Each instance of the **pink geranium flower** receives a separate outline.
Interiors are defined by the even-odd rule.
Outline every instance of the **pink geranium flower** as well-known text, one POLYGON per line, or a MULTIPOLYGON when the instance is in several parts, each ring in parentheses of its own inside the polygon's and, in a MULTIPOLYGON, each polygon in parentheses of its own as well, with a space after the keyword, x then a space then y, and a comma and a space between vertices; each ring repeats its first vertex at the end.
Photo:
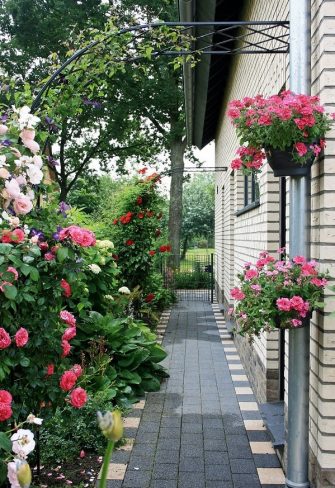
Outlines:
POLYGON ((289 299, 287 298, 278 298, 276 301, 276 303, 278 310, 287 312, 291 310, 291 303, 289 299))
POLYGON ((62 320, 67 324, 72 327, 75 327, 76 325, 76 320, 73 314, 65 310, 62 310, 59 315, 61 319, 62 320))
POLYGON ((245 298, 245 294, 238 288, 236 287, 231 290, 231 297, 235 299, 236 300, 243 300, 245 298))

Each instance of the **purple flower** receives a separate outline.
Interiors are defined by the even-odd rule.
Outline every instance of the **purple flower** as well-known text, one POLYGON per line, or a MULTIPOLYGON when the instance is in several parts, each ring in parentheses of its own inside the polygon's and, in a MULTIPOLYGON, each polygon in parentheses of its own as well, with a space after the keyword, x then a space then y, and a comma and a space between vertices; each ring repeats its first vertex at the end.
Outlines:
POLYGON ((45 236, 43 232, 43 231, 40 230, 35 228, 31 228, 30 231, 29 237, 31 238, 32 237, 37 236, 40 241, 41 241, 45 240, 45 236))
POLYGON ((52 238, 56 241, 60 240, 59 239, 59 233, 56 232, 52 234, 52 238))
POLYGON ((4 139, 6 140, 1 141, 1 145, 8 147, 12 145, 12 142, 8 139, 4 139))
POLYGON ((4 113, 0 118, 0 119, 2 123, 6 123, 8 119, 8 114, 4 113))
POLYGON ((65 219, 67 217, 67 213, 66 212, 71 209, 71 206, 69 205, 65 202, 60 202, 59 207, 59 213, 61 213, 65 219))
POLYGON ((82 98, 84 105, 91 106, 97 109, 102 108, 102 103, 96 100, 91 100, 85 97, 83 98, 82 98))
POLYGON ((59 162, 52 157, 53 156, 48 156, 48 163, 52 166, 54 167, 59 166, 59 162))
POLYGON ((49 132, 52 133, 57 133, 59 129, 59 128, 55 123, 53 119, 47 116, 45 117, 45 121, 48 127, 49 132))

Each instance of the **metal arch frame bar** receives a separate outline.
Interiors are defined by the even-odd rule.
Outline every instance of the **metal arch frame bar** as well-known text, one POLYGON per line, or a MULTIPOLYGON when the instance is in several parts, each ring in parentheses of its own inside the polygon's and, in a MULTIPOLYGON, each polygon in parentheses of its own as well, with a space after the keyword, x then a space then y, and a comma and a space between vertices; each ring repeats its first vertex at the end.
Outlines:
MULTIPOLYGON (((250 21, 226 22, 215 21, 213 22, 207 21, 205 22, 162 22, 141 24, 125 28, 108 34, 101 40, 92 42, 83 48, 77 51, 60 66, 50 77, 37 94, 32 104, 31 109, 33 113, 38 107, 41 99, 44 93, 53 82, 62 72, 62 71, 74 61, 87 53, 90 49, 114 36, 118 36, 126 33, 139 31, 148 29, 163 27, 182 27, 186 28, 214 27, 214 35, 215 33, 216 27, 239 27, 258 26, 289 27, 289 21, 250 21)), ((202 51, 201 54, 210 54, 221 55, 234 54, 236 51, 202 51)), ((186 55, 192 53, 187 51, 177 52, 168 51, 163 54, 168 55, 186 55)), ((253 51, 248 50, 244 51, 239 51, 243 54, 261 53, 263 51, 253 51)), ((268 51, 264 51, 264 53, 274 53, 285 52, 287 51, 270 50, 268 51)), ((157 57, 160 53, 154 53, 157 57)))

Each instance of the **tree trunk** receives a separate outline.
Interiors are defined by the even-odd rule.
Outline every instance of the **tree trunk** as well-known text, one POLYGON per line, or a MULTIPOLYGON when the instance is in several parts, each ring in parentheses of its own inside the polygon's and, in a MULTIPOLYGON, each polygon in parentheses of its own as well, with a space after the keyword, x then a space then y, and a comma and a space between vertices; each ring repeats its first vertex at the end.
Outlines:
POLYGON ((170 266, 174 268, 178 268, 180 263, 180 239, 182 219, 182 204, 183 182, 184 160, 184 154, 186 147, 186 140, 178 139, 172 141, 170 153, 171 161, 171 181, 170 192, 169 215, 169 222, 168 226, 169 234, 169 239, 172 249, 172 255, 169 261, 170 266))
POLYGON ((188 247, 188 236, 186 236, 183 241, 183 245, 181 259, 183 260, 186 256, 187 251, 188 247))

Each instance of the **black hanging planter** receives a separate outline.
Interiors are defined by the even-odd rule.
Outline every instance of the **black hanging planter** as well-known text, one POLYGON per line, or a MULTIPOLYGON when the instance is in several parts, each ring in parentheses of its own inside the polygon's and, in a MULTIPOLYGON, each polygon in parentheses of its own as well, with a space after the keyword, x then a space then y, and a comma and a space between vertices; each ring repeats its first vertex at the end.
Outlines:
POLYGON ((277 315, 274 317, 275 327, 277 329, 281 329, 288 330, 302 328, 308 326, 310 320, 312 316, 312 312, 309 312, 305 318, 299 318, 299 321, 300 319, 302 323, 301 325, 296 327, 290 326, 283 326, 282 323, 281 319, 279 315, 277 315))
POLYGON ((292 156, 292 148, 288 148, 287 150, 281 150, 268 147, 265 150, 267 160, 274 173, 274 176, 278 177, 289 176, 308 176, 310 172, 310 169, 315 159, 314 155, 305 163, 307 164, 301 165, 294 160, 292 156))

